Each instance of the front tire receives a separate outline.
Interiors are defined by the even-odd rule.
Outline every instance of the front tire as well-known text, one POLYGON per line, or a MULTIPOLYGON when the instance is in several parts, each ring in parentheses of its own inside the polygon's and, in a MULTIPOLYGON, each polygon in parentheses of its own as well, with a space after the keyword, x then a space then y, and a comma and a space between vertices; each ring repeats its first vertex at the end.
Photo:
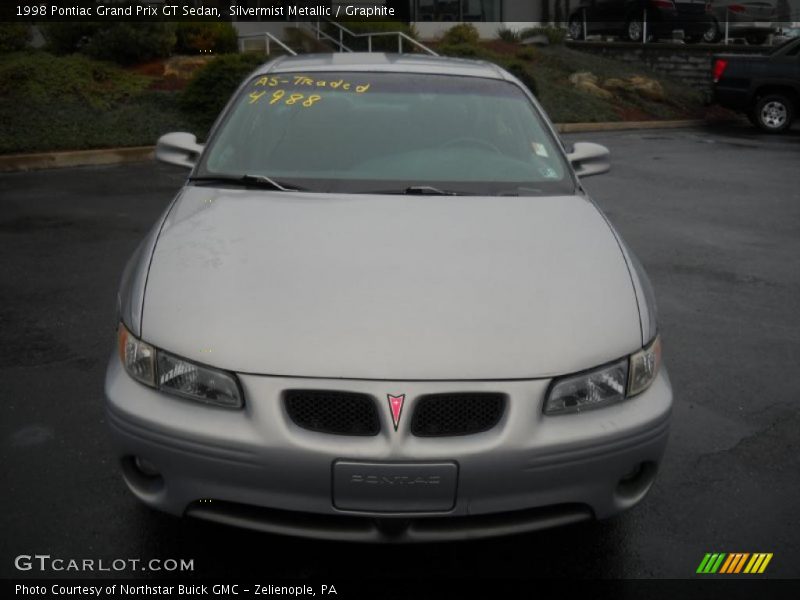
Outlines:
POLYGON ((569 20, 568 27, 568 31, 571 39, 578 41, 582 41, 586 39, 584 32, 584 27, 583 22, 579 15, 575 15, 569 20))
POLYGON ((643 37, 644 27, 642 20, 637 17, 632 17, 626 22, 625 31, 625 39, 631 42, 641 42, 643 37))
POLYGON ((789 129, 794 118, 794 106, 792 100, 788 97, 782 94, 769 94, 759 99, 756 104, 753 111, 753 117, 758 127, 764 131, 770 133, 782 133, 789 129))
POLYGON ((718 22, 714 19, 709 25, 708 29, 704 32, 702 38, 704 43, 716 43, 721 40, 722 36, 718 22))
MULTIPOLYGON (((631 42, 636 42, 641 43, 645 28, 642 19, 639 17, 633 16, 626 21, 625 28, 621 39, 631 42)), ((656 41, 657 37, 653 34, 649 32, 650 28, 648 26, 647 42, 650 43, 656 41)))

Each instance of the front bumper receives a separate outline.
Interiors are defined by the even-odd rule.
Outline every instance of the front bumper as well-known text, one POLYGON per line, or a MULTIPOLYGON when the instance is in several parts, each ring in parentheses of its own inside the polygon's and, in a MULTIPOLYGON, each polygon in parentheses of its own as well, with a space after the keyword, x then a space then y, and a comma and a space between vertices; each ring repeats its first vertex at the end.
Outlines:
POLYGON ((550 380, 478 381, 387 381, 311 379, 240 375, 247 405, 240 411, 212 408, 159 393, 130 379, 114 354, 108 366, 106 384, 107 412, 113 440, 129 488, 144 503, 164 511, 280 533, 362 541, 430 541, 527 531, 593 517, 606 518, 638 503, 651 487, 667 441, 673 395, 665 368, 646 392, 621 404, 579 414, 545 417, 541 409, 550 380), (453 508, 443 512, 368 512, 337 509, 332 500, 332 464, 341 459, 374 463, 412 463, 453 462, 458 465, 457 491, 453 508), (405 416, 412 414, 415 399, 422 394, 457 391, 497 391, 507 394, 507 406, 499 425, 483 433, 460 437, 422 438, 411 435, 408 418, 403 418, 395 432, 385 399, 387 394, 406 394, 405 416), (296 426, 288 416, 281 400, 285 388, 361 391, 374 396, 380 404, 381 433, 370 437, 351 437, 312 432, 296 426), (134 456, 153 464, 161 475, 147 478, 134 464, 134 456), (639 467, 635 478, 622 480, 639 467))

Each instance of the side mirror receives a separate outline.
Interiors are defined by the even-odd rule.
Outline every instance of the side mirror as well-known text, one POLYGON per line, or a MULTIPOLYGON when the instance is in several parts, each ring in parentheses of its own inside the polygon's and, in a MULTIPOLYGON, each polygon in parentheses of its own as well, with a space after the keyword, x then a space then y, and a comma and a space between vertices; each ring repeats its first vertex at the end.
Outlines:
POLYGON ((198 143, 194 134, 183 132, 174 132, 163 135, 158 139, 155 152, 155 156, 157 160, 174 165, 192 169, 203 150, 204 146, 198 143))
POLYGON ((572 150, 567 156, 576 173, 580 178, 603 173, 610 171, 610 151, 604 146, 595 143, 585 142, 576 142, 572 150))

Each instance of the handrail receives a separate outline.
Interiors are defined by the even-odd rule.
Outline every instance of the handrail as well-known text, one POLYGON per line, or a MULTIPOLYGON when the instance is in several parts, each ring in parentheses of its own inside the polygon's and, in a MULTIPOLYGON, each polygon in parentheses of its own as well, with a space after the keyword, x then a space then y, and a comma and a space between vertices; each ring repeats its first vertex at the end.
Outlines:
MULTIPOLYGON (((357 34, 348 28, 333 20, 325 18, 324 20, 333 25, 352 36, 356 37, 360 36, 357 34)), ((320 19, 317 19, 317 24, 319 28, 320 19)))
POLYGON ((433 56, 440 56, 436 52, 403 32, 398 31, 396 32, 381 32, 358 34, 358 37, 368 37, 368 51, 372 53, 372 37, 385 36, 398 36, 398 52, 403 54, 403 41, 404 39, 433 56))
POLYGON ((271 54, 271 41, 276 43, 288 53, 293 56, 298 55, 294 50, 272 34, 268 32, 261 32, 263 33, 245 34, 240 34, 238 37, 240 51, 244 51, 244 39, 253 38, 264 38, 265 44, 266 54, 271 54))
POLYGON ((320 36, 336 44, 340 47, 340 53, 342 50, 353 53, 353 50, 344 44, 341 39, 339 40, 335 39, 334 37, 320 29, 316 29, 317 38, 319 41, 320 36))
POLYGON ((339 39, 338 41, 333 37, 322 31, 319 18, 315 24, 315 31, 319 39, 320 35, 339 45, 339 52, 347 51, 352 53, 352 50, 343 44, 343 34, 346 33, 352 37, 357 38, 367 38, 368 46, 368 52, 372 52, 372 38, 379 36, 397 36, 398 42, 398 53, 403 53, 403 40, 406 40, 423 51, 433 56, 440 56, 435 51, 428 47, 401 31, 389 32, 376 32, 356 33, 337 22, 329 19, 323 19, 339 29, 339 39))
POLYGON ((439 54, 429 47, 423 44, 417 40, 410 36, 402 32, 399 32, 402 38, 404 38, 411 42, 413 45, 421 49, 425 52, 433 56, 439 56, 439 54))

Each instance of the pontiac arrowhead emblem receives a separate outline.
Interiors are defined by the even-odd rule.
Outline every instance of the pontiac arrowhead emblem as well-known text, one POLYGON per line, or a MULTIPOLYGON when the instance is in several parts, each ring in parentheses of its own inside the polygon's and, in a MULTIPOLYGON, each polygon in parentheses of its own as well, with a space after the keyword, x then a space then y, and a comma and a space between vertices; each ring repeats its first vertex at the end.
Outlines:
POLYGON ((387 394, 388 401, 393 422, 395 431, 398 431, 399 422, 403 407, 406 394, 396 395, 387 394))

